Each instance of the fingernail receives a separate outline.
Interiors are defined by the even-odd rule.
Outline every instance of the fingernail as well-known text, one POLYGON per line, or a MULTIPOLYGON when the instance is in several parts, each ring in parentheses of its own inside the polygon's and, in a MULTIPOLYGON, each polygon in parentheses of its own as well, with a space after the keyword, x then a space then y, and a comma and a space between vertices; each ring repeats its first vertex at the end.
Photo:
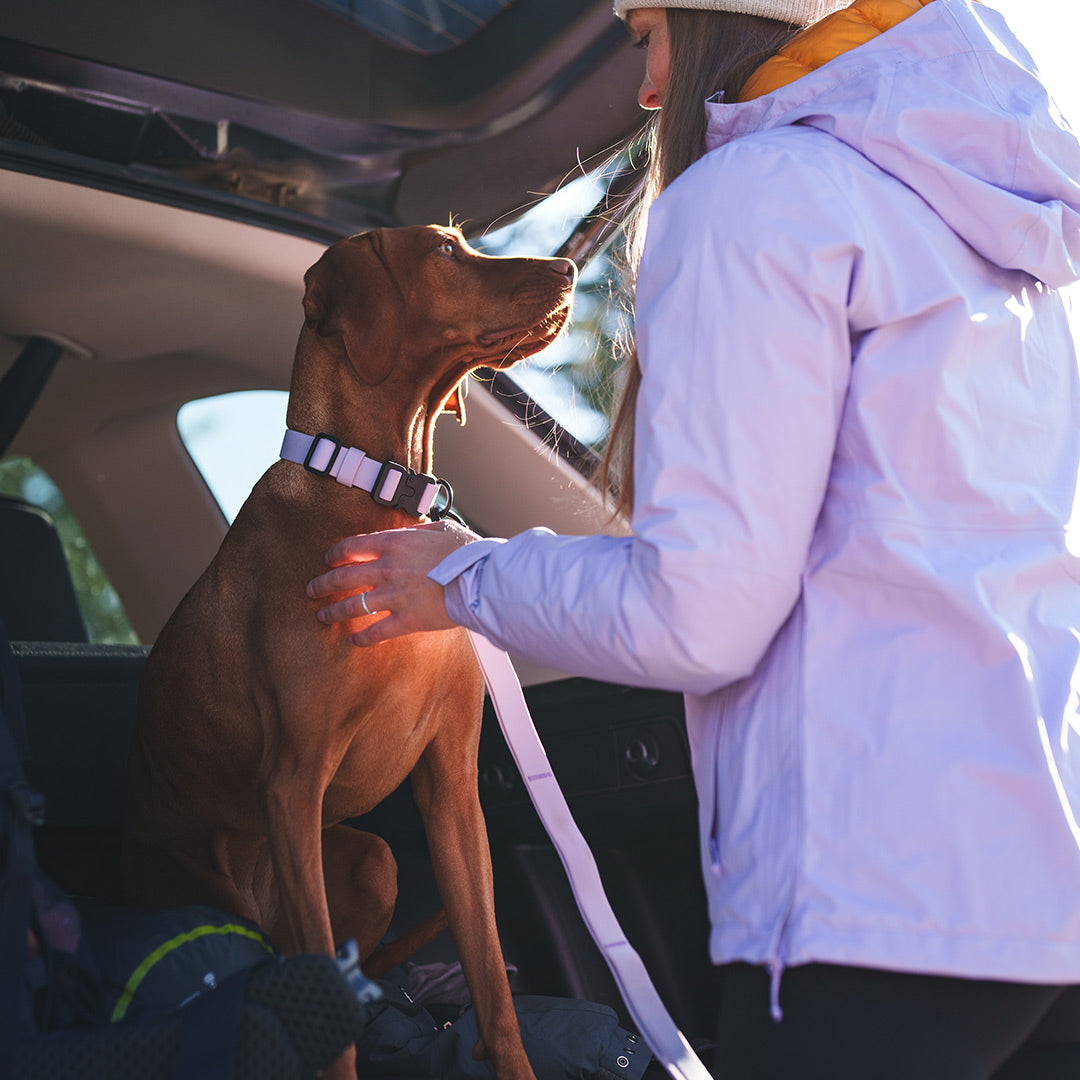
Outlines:
POLYGON ((317 617, 320 622, 326 623, 329 621, 328 617, 328 613, 326 609, 320 609, 317 613, 317 617))

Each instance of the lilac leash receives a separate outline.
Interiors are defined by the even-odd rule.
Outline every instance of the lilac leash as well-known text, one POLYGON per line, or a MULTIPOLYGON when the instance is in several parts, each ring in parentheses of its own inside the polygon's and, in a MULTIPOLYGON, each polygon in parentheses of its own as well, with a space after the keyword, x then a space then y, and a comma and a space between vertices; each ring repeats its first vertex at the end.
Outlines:
POLYGON ((675 1080, 711 1080, 711 1076, 672 1019, 661 1000, 636 950, 626 939, 606 895, 593 855, 573 818, 532 720, 518 678, 507 654, 479 634, 469 630, 469 638, 478 659, 502 732, 538 815, 563 864, 580 913, 608 965, 635 1024, 659 1062, 675 1080))

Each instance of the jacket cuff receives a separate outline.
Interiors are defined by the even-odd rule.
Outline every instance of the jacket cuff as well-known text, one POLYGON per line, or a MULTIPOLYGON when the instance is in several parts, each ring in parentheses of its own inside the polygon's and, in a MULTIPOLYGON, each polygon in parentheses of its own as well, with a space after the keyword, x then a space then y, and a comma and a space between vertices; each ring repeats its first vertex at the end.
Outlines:
POLYGON ((444 587, 444 602, 448 616, 456 623, 471 630, 482 631, 476 616, 479 609, 479 584, 488 556, 505 541, 501 539, 488 539, 472 542, 455 551, 436 566, 427 576, 444 587))
POLYGON ((480 560, 487 557, 498 545, 506 542, 502 539, 484 539, 467 544, 454 551, 429 572, 428 578, 445 587, 453 580, 480 560))

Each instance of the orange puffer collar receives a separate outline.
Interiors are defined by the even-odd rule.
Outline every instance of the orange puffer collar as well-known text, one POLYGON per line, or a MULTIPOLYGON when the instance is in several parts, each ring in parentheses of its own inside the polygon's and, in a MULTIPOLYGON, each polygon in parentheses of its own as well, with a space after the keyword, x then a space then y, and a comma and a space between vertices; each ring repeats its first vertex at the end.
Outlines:
POLYGON ((739 101, 746 101, 763 96, 795 81, 839 56, 868 42, 902 22, 934 0, 856 0, 853 4, 822 19, 798 35, 754 72, 744 86, 739 101))

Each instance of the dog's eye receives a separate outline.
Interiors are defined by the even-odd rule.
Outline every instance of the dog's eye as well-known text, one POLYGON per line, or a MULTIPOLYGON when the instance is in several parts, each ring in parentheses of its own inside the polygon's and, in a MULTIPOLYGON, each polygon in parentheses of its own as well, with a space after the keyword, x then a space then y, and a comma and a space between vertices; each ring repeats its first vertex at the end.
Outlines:
POLYGON ((438 250, 442 253, 449 256, 455 256, 457 253, 457 246, 453 241, 448 239, 441 244, 438 250))

